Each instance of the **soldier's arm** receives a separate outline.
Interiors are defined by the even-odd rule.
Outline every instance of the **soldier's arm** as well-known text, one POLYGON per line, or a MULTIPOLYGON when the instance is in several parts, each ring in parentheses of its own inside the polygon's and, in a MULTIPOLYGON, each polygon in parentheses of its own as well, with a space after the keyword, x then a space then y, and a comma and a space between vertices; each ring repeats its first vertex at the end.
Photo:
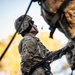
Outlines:
POLYGON ((46 57, 47 57, 53 53, 53 52, 49 50, 44 46, 42 42, 40 42, 43 49, 42 49, 45 56, 46 57))

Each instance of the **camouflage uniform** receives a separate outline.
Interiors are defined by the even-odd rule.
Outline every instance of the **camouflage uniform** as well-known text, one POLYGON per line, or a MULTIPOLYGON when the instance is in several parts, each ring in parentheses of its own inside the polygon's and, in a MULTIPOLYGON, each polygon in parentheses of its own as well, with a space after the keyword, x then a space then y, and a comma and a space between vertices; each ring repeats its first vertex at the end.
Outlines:
MULTIPOLYGON (((60 18, 55 25, 59 30, 59 31, 63 32, 68 39, 74 43, 75 46, 75 0, 71 0, 67 6, 64 10, 60 17, 60 18)), ((46 1, 42 0, 40 1, 42 1, 41 12, 44 19, 50 26, 51 28, 51 24, 53 28, 54 27, 51 23, 50 25, 52 19, 57 12, 57 10, 58 10, 60 6, 65 0, 44 0, 46 1)), ((75 48, 71 51, 73 52, 68 52, 66 55, 68 61, 70 65, 71 69, 75 69, 75 48)))
MULTIPOLYGON (((21 56, 21 67, 22 75, 27 75, 24 73, 28 73, 30 71, 31 67, 33 67, 36 63, 40 61, 44 58, 51 54, 52 53, 48 50, 46 48, 40 41, 37 37, 34 37, 31 33, 27 33, 29 34, 26 34, 22 40, 19 45, 19 52, 21 56)), ((43 67, 41 67, 37 69, 36 70, 32 75, 45 75, 45 68, 43 67)))
MULTIPOLYGON (((24 17, 24 15, 20 16, 15 22, 15 28, 17 32, 23 36, 23 38, 20 43, 19 46, 19 52, 21 56, 21 69, 22 75, 28 75, 29 70, 30 72, 31 67, 32 67, 38 62, 42 60, 44 59, 42 58, 44 58, 50 54, 51 54, 51 52, 45 48, 45 47, 39 40, 39 39, 33 36, 34 33, 32 32, 28 32, 30 31, 32 27, 34 28, 35 35, 38 33, 38 30, 32 26, 33 24, 34 26, 34 22, 31 17, 27 15, 24 17)), ((43 66, 37 69, 36 70, 32 75, 50 75, 50 65, 49 64, 51 63, 46 62, 48 63, 46 63, 43 65, 41 65, 43 66)))

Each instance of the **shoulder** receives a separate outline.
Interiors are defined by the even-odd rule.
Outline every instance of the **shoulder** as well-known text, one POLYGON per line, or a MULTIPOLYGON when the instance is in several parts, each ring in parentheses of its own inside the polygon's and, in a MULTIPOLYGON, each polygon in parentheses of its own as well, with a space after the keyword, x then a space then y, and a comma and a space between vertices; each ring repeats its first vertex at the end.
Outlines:
POLYGON ((22 41, 36 41, 34 40, 36 39, 31 36, 25 36, 22 41))
POLYGON ((26 44, 31 45, 32 44, 36 44, 36 39, 31 36, 25 36, 21 41, 22 44, 26 44))

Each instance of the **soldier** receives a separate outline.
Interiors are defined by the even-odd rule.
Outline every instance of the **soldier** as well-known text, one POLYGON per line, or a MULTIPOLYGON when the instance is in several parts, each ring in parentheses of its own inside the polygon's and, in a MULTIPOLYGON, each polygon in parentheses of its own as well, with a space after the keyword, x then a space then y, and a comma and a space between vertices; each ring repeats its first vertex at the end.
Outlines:
MULTIPOLYGON (((21 56, 21 69, 22 75, 28 75, 29 72, 32 67, 37 63, 43 60, 43 58, 44 58, 51 54, 53 52, 51 52, 40 42, 39 38, 35 37, 38 32, 37 27, 34 23, 34 22, 30 16, 28 15, 27 14, 22 24, 21 23, 21 27, 20 24, 21 22, 24 17, 24 15, 20 16, 15 22, 15 28, 18 33, 18 34, 22 35, 23 39, 21 41, 19 45, 19 49, 18 47, 19 51, 19 52, 21 56), (20 27, 19 29, 18 31, 18 27, 20 27)), ((31 75, 52 75, 52 73, 50 71, 50 65, 48 61, 47 63, 46 63, 39 68, 35 70, 33 74, 31 75)))
MULTIPOLYGON (((41 7, 41 12, 42 16, 47 23, 50 27, 51 32, 50 33, 50 37, 53 37, 53 34, 56 28, 60 31, 65 34, 65 35, 69 41, 73 42, 74 46, 75 44, 75 0, 40 0, 41 2, 40 1, 41 7), (58 15, 59 13, 59 16, 56 16, 58 15), (59 20, 58 18, 59 17, 59 20)), ((66 52, 66 57, 69 64, 72 70, 75 70, 75 47, 73 50, 68 52, 67 54, 66 52)))

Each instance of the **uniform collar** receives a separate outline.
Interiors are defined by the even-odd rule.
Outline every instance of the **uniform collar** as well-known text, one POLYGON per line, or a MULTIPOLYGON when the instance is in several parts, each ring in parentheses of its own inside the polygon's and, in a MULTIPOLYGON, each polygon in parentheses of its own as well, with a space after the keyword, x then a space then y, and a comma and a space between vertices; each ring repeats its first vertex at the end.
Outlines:
POLYGON ((40 39, 31 33, 27 33, 27 34, 24 35, 26 36, 30 36, 36 39, 37 40, 38 40, 40 39))

